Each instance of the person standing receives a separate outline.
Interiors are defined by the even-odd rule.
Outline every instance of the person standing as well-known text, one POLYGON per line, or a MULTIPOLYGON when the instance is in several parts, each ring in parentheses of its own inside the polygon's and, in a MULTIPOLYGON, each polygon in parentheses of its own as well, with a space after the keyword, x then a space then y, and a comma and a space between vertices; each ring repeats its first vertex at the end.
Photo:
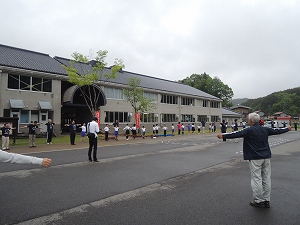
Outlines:
POLYGON ((297 131, 297 127, 298 123, 296 122, 294 122, 294 127, 295 131, 297 131))
POLYGON ((202 127, 202 133, 205 133, 205 128, 206 122, 205 121, 201 121, 202 127))
POLYGON ((10 150, 9 145, 9 138, 10 130, 12 129, 9 125, 8 123, 4 123, 4 125, 1 129, 2 133, 2 150, 10 150))
POLYGON ((118 138, 119 131, 119 127, 115 126, 114 128, 114 132, 115 140, 118 141, 119 141, 118 138))
POLYGON ((75 121, 74 119, 70 125, 70 141, 71 145, 76 145, 75 143, 76 131, 77 125, 76 127, 75 121))
POLYGON ((166 133, 168 128, 167 128, 165 124, 164 125, 163 129, 164 135, 164 137, 166 137, 166 133))
POLYGON ((84 122, 83 125, 81 127, 81 133, 82 143, 85 143, 86 129, 86 125, 84 122))
POLYGON ((238 131, 238 126, 237 119, 235 119, 234 122, 234 126, 233 131, 238 131))
POLYGON ((157 123, 155 126, 155 133, 156 137, 158 137, 159 129, 159 127, 157 123))
POLYGON ((36 129, 38 128, 37 121, 34 121, 32 125, 32 123, 27 126, 28 129, 29 127, 29 146, 30 148, 35 147, 36 147, 35 141, 36 135, 36 129))
POLYGON ((130 133, 131 128, 130 128, 128 124, 122 129, 125 130, 126 138, 127 141, 130 139, 128 138, 130 133))
POLYGON ((249 164, 251 175, 251 185, 253 193, 253 201, 250 202, 250 205, 254 207, 265 208, 270 208, 271 179, 271 164, 270 160, 271 156, 271 152, 270 147, 268 141, 268 136, 281 134, 287 132, 291 130, 290 126, 286 128, 276 129, 266 127, 259 125, 260 117, 257 113, 251 113, 248 115, 250 127, 232 133, 226 134, 218 134, 217 136, 219 139, 224 138, 230 138, 228 139, 244 137, 243 150, 244 160, 249 160, 249 164))
POLYGON ((192 134, 196 133, 195 132, 195 125, 196 124, 192 123, 192 134))
POLYGON ((136 138, 137 130, 136 123, 135 125, 134 123, 131 129, 132 131, 132 136, 134 140, 136 138))
POLYGON ((189 134, 190 134, 191 128, 190 124, 187 125, 188 133, 189 134))
POLYGON ((142 138, 145 139, 146 129, 143 125, 142 128, 142 138))
POLYGON ((115 120, 114 124, 113 122, 113 127, 117 127, 115 126, 119 127, 119 123, 118 120, 115 120))
POLYGON ((96 117, 94 117, 92 121, 88 123, 87 128, 87 132, 93 135, 90 135, 88 136, 89 140, 89 147, 88 154, 88 158, 90 162, 94 161, 95 162, 99 162, 97 158, 97 142, 98 134, 96 133, 99 133, 99 129, 98 122, 97 124, 98 118, 96 117), (92 150, 93 152, 93 159, 92 156, 92 150))
POLYGON ((201 127, 199 123, 197 126, 198 135, 199 134, 200 134, 201 127))
POLYGON ((171 128, 172 132, 172 136, 176 135, 174 134, 175 130, 174 128, 174 124, 172 124, 171 128))
MULTIPOLYGON (((233 132, 238 131, 238 126, 237 119, 234 120, 233 132)), ((239 140, 237 137, 235 140, 235 143, 238 143, 239 141, 239 140)), ((260 123, 260 125, 261 125, 261 124, 260 123)))
POLYGON ((52 122, 52 119, 48 119, 48 122, 44 124, 47 126, 47 144, 52 144, 52 137, 55 123, 52 122))
POLYGON ((183 123, 181 125, 182 135, 184 135, 184 131, 185 127, 183 123))
MULTIPOLYGON (((227 124, 224 119, 220 124, 221 131, 222 133, 226 133, 227 131, 227 124)), ((223 139, 224 143, 226 140, 226 139, 224 136, 223 139)))
POLYGON ((105 141, 108 141, 109 129, 108 124, 106 124, 105 128, 104 126, 105 136, 105 141))
POLYGON ((243 120, 242 125, 243 129, 247 128, 246 127, 246 122, 244 121, 243 120))
POLYGON ((178 135, 182 134, 181 133, 181 124, 182 123, 178 122, 177 127, 178 131, 178 135))

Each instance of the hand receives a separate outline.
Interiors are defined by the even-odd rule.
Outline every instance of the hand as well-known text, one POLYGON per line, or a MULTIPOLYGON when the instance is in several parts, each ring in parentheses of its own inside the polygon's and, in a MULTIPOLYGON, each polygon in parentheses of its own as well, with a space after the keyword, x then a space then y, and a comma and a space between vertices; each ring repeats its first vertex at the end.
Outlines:
POLYGON ((223 138, 222 134, 218 134, 217 136, 220 140, 221 139, 223 138))
POLYGON ((291 131, 292 127, 290 126, 288 126, 289 131, 291 131))
POLYGON ((44 158, 42 162, 42 166, 45 167, 49 167, 52 161, 52 160, 48 158, 44 158))

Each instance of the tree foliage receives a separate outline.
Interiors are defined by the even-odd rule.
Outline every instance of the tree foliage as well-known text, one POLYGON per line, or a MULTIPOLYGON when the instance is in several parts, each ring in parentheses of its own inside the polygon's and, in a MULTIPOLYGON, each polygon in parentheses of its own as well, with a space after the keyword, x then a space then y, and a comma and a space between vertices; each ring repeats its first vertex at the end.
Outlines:
POLYGON ((211 78, 209 74, 204 73, 200 75, 198 74, 193 74, 190 76, 182 80, 179 80, 179 82, 186 84, 200 90, 219 98, 223 100, 222 106, 226 107, 231 107, 232 105, 231 100, 233 96, 233 92, 231 88, 227 85, 222 82, 218 77, 211 78))
POLYGON ((266 115, 272 115, 277 112, 283 112, 293 116, 299 116, 300 114, 300 87, 297 88, 291 89, 290 89, 283 91, 273 93, 267 96, 255 99, 250 99, 243 103, 242 104, 249 107, 254 111, 259 110, 263 111, 266 115))
POLYGON ((117 77, 117 73, 123 68, 125 67, 121 59, 115 59, 114 64, 110 69, 106 70, 107 63, 105 61, 108 51, 104 50, 99 50, 95 58, 91 60, 86 56, 80 53, 76 52, 72 53, 73 60, 70 61, 70 66, 63 66, 66 70, 69 78, 69 82, 78 86, 85 101, 88 108, 93 116, 97 110, 97 103, 99 99, 101 92, 97 91, 97 83, 104 82, 110 79, 114 79, 117 77))
POLYGON ((143 113, 155 108, 156 108, 156 106, 154 102, 154 99, 149 99, 144 96, 144 93, 143 88, 140 87, 140 82, 142 81, 138 78, 134 77, 130 77, 128 80, 128 88, 122 90, 126 101, 128 101, 130 103, 134 110, 134 113, 138 112, 143 113))

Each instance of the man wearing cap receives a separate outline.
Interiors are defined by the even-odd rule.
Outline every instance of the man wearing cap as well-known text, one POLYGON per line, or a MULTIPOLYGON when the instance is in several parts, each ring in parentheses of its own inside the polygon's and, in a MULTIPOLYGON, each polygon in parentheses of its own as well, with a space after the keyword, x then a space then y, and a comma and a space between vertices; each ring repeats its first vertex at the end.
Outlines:
POLYGON ((95 161, 93 162, 98 162, 97 157, 97 137, 98 137, 97 133, 99 132, 99 128, 98 123, 97 124, 98 118, 96 117, 94 117, 92 121, 88 123, 87 128, 87 132, 89 133, 88 137, 89 139, 89 143, 88 158, 90 162, 95 161), (92 149, 93 151, 93 159, 92 156, 92 149), (94 134, 95 135, 90 135, 90 134, 94 134))

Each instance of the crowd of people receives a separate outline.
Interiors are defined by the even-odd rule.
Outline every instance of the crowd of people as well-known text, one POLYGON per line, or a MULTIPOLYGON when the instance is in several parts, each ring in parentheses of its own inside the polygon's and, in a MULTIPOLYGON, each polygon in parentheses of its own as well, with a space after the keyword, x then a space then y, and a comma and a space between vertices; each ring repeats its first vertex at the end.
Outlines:
MULTIPOLYGON (((271 153, 268 141, 268 136, 282 134, 291 130, 291 126, 286 127, 279 129, 264 127, 264 124, 259 115, 252 112, 249 116, 249 123, 250 127, 246 129, 246 122, 243 126, 243 129, 239 130, 237 120, 234 121, 231 134, 227 132, 228 121, 222 120, 220 124, 221 133, 216 136, 220 139, 236 139, 242 137, 244 138, 243 151, 244 160, 248 160, 251 174, 251 185, 253 193, 253 199, 250 203, 251 206, 261 208, 270 208, 271 178, 271 161, 270 163, 271 153)), ((53 161, 48 158, 41 158, 13 153, 6 152, 9 148, 9 135, 12 128, 8 123, 4 123, 4 125, 1 129, 2 133, 2 150, 0 150, 0 162, 41 165, 48 168, 53 161)), ((98 118, 94 117, 90 123, 81 125, 81 130, 82 142, 84 142, 84 137, 88 136, 89 141, 88 158, 89 162, 99 162, 97 158, 97 152, 98 134, 100 131, 98 123, 98 118)), ((178 122, 177 127, 178 135, 189 134, 194 134, 196 131, 195 123, 187 124, 186 129, 184 123, 178 122)), ((35 131, 39 128, 36 121, 26 126, 29 130, 29 147, 35 147, 35 131)), ((127 123, 124 129, 127 141, 131 132, 134 140, 137 134, 137 127, 135 123, 130 127, 127 123)), ((50 118, 47 124, 47 144, 51 144, 52 140, 53 126, 54 124, 50 118)), ((70 128, 70 139, 71 145, 75 145, 76 127, 75 121, 72 121, 70 128)), ((116 120, 112 125, 114 129, 114 137, 117 142, 120 123, 116 120)), ((160 126, 154 124, 151 138, 158 137, 160 126)), ((105 139, 107 142, 110 128, 107 123, 104 129, 105 135, 105 139)), ((216 132, 215 123, 209 125, 209 132, 216 132)), ((167 135, 168 127, 164 124, 162 128, 163 132, 163 137, 167 135)), ((175 128, 173 123, 171 126, 171 135, 175 135, 175 128)), ((146 130, 144 126, 142 128, 142 137, 145 138, 146 130)), ((197 130, 199 134, 201 129, 201 125, 197 125, 197 130)), ((202 126, 205 129, 205 122, 202 126)))

